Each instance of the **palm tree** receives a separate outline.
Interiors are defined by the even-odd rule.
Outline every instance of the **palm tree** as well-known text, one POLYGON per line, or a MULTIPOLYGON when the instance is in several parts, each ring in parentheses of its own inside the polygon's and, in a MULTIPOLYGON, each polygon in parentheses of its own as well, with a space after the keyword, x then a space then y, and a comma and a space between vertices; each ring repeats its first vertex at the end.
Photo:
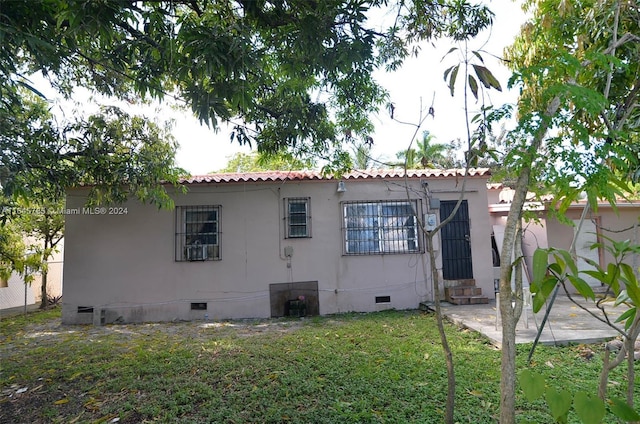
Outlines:
POLYGON ((408 169, 415 168, 443 168, 449 166, 450 159, 448 154, 451 149, 449 146, 437 143, 432 143, 435 137, 428 131, 424 131, 422 135, 422 140, 416 142, 416 149, 410 149, 399 152, 395 155, 404 161, 399 165, 404 165, 405 160, 408 169))
POLYGON ((360 169, 362 170, 369 169, 372 161, 370 155, 370 147, 365 144, 359 144, 354 147, 352 157, 355 170, 356 169, 360 169))
POLYGON ((401 161, 397 163, 393 163, 393 166, 405 166, 406 162, 406 169, 413 169, 417 168, 416 159, 417 154, 416 150, 412 148, 413 149, 403 150, 397 153, 396 157, 401 161))
POLYGON ((447 158, 446 154, 450 148, 444 144, 432 143, 434 136, 428 131, 423 131, 422 140, 416 142, 417 149, 416 158, 424 168, 440 168, 444 167, 447 158))

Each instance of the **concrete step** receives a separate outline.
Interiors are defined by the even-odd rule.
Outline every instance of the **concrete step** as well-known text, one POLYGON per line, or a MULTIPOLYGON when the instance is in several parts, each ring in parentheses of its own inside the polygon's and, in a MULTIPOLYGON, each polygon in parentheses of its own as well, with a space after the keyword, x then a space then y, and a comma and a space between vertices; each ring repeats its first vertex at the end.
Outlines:
POLYGON ((478 287, 472 286, 457 286, 455 287, 445 288, 445 298, 449 298, 452 296, 477 296, 482 295, 482 289, 478 287))
POLYGON ((458 305, 464 305, 485 304, 489 304, 489 299, 485 296, 480 295, 476 296, 451 296, 448 300, 451 304, 458 305))
POLYGON ((443 284, 445 288, 456 287, 462 287, 460 286, 469 287, 474 287, 476 284, 475 279, 458 279, 456 280, 445 280, 444 279, 443 284))

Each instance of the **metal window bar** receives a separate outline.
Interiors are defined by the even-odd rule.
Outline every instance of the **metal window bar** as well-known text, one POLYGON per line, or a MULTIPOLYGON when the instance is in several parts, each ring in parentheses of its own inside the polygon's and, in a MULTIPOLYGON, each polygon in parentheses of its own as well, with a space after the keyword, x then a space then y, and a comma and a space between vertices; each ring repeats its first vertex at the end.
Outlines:
POLYGON ((420 247, 418 239, 417 223, 414 214, 417 206, 416 202, 398 201, 377 201, 375 202, 352 202, 344 203, 344 225, 343 229, 345 253, 358 255, 379 254, 411 253, 419 251, 420 247))
POLYGON ((217 206, 184 206, 176 208, 175 261, 207 261, 220 259, 220 251, 219 247, 220 229, 219 221, 220 215, 220 208, 217 206))
POLYGON ((310 203, 309 198, 285 198, 287 215, 286 216, 286 238, 306 238, 311 237, 311 224, 310 203))

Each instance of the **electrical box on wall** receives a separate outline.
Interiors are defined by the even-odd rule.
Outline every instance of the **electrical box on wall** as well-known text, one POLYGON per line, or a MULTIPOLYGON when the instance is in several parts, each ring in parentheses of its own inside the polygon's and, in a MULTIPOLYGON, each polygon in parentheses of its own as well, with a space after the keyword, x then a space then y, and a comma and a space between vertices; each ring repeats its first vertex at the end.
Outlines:
POLYGON ((293 256, 293 247, 291 246, 285 246, 284 249, 284 256, 289 258, 293 256))
POLYGON ((437 225, 437 215, 435 214, 426 214, 424 220, 425 225, 425 229, 428 231, 433 231, 437 225))

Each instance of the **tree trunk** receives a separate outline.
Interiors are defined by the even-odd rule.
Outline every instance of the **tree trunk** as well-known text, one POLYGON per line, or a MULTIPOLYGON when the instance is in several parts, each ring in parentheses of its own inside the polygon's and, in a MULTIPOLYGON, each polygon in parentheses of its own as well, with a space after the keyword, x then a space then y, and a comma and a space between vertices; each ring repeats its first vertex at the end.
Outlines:
POLYGON ((41 300, 40 309, 46 309, 48 306, 47 284, 47 277, 48 273, 45 266, 45 268, 41 274, 42 281, 41 282, 41 300))
POLYGON ((44 242, 44 247, 42 260, 41 285, 41 300, 40 309, 46 309, 48 306, 48 296, 47 292, 48 268, 46 263, 49 258, 49 249, 52 244, 46 236, 44 242))
POLYGON ((437 325, 445 357, 447 372, 447 380, 448 384, 447 397, 445 412, 445 424, 454 424, 455 390, 456 383, 455 376, 453 358, 452 352, 446 336, 441 309, 440 298, 440 293, 439 278, 436 263, 435 253, 433 247, 433 238, 434 234, 430 233, 426 233, 429 253, 430 266, 434 289, 434 302, 436 313, 437 325))
POLYGON ((513 248, 516 237, 516 230, 521 217, 521 213, 529 183, 530 169, 528 166, 520 173, 516 187, 515 194, 507 220, 501 254, 501 265, 499 289, 499 296, 502 330, 501 378, 500 387, 501 394, 500 415, 500 424, 515 424, 515 419, 516 353, 515 341, 516 337, 515 332, 516 324, 515 313, 512 301, 512 289, 511 284, 513 248))
POLYGON ((560 104, 560 97, 555 97, 548 105, 544 113, 545 119, 535 135, 530 146, 523 152, 527 157, 528 162, 521 169, 516 183, 514 197, 511 204, 507 219, 501 253, 501 265, 499 290, 500 296, 500 308, 502 324, 502 354, 500 391, 501 389, 500 424, 515 424, 516 358, 515 334, 516 323, 512 299, 511 279, 512 267, 511 263, 518 225, 520 221, 529 185, 531 173, 531 165, 536 158, 549 126, 550 118, 558 111, 560 104))

